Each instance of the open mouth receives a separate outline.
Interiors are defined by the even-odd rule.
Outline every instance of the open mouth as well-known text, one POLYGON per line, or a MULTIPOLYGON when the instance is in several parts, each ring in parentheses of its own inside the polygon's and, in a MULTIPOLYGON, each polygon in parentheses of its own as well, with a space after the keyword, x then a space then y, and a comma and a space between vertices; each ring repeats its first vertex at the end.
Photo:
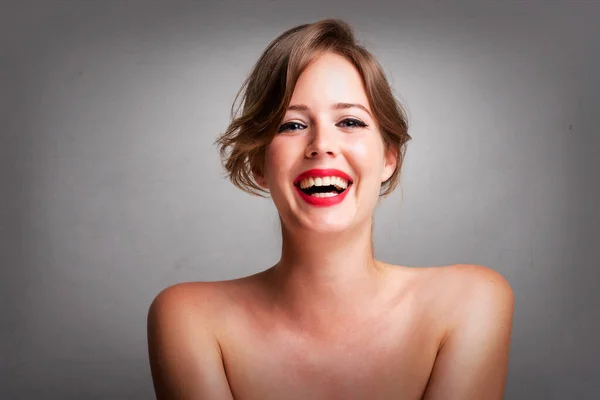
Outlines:
POLYGON ((304 201, 312 206, 319 207, 326 207, 333 206, 342 202, 347 195, 353 183, 351 176, 340 170, 336 169, 311 169, 300 174, 294 181, 294 185, 300 196, 304 201))
POLYGON ((324 177, 311 177, 300 180, 295 185, 305 194, 312 197, 322 198, 338 196, 346 191, 352 184, 353 182, 337 176, 328 176, 324 177))

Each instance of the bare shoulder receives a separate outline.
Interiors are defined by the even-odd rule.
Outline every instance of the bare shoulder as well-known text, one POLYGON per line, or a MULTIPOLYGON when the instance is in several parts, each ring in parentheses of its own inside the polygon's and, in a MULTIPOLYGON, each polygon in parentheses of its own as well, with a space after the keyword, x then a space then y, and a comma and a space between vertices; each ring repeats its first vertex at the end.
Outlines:
POLYGON ((510 338, 511 334, 514 303, 513 292, 508 282, 501 274, 490 268, 478 265, 453 265, 426 269, 423 274, 429 292, 436 293, 435 309, 439 316, 444 319, 445 334, 440 346, 428 387, 425 399, 471 398, 492 399, 502 399, 507 370, 510 338))
POLYGON ((452 283, 451 297, 458 311, 455 323, 455 330, 462 329, 469 324, 471 319, 476 318, 489 329, 510 334, 514 309, 514 295, 509 283, 501 274, 490 268, 478 265, 459 265, 447 268, 448 281, 452 283))
POLYGON ((441 279, 449 285, 451 294, 461 299, 467 309, 471 309, 474 307, 507 307, 512 308, 514 297, 512 289, 507 280, 498 272, 491 268, 479 265, 465 264, 441 267, 438 278, 441 279))
POLYGON ((189 334, 200 331, 215 336, 218 340, 219 328, 223 323, 223 309, 230 310, 226 315, 231 315, 235 306, 240 303, 239 298, 243 293, 247 292, 253 278, 247 277, 241 279, 206 282, 185 282, 172 285, 160 291, 153 300, 148 311, 148 329, 167 323, 172 325, 185 326, 185 330, 180 330, 189 334))
POLYGON ((484 287, 490 289, 490 285, 500 294, 508 294, 512 293, 510 286, 505 278, 498 272, 491 268, 485 266, 472 264, 457 264, 453 265, 443 266, 435 268, 437 272, 436 276, 440 279, 447 280, 451 283, 464 288, 463 285, 474 290, 484 287))
POLYGON ((422 286, 444 296, 446 300, 456 299, 462 302, 469 300, 481 299, 485 297, 501 302, 513 302, 513 293, 509 283, 500 273, 491 268, 485 266, 470 264, 457 264, 437 267, 419 268, 420 272, 417 281, 421 282, 422 286))
POLYGON ((215 307, 222 301, 223 293, 223 282, 186 282, 172 285, 160 291, 153 300, 150 306, 149 315, 160 317, 170 317, 177 318, 186 316, 187 318, 197 316, 210 317, 211 310, 215 307))
POLYGON ((224 282, 193 282, 176 284, 162 290, 154 299, 149 308, 147 318, 147 333, 150 364, 157 399, 168 398, 232 398, 224 369, 219 337, 220 333, 219 314, 222 314, 227 301, 227 281, 224 282))
POLYGON ((261 273, 231 280, 186 282, 175 284, 164 289, 154 298, 150 310, 154 308, 166 308, 171 309, 175 312, 186 314, 192 312, 197 315, 210 319, 214 314, 222 318, 220 307, 231 303, 235 303, 238 297, 242 296, 257 286, 261 273))
POLYGON ((443 336, 447 336, 452 331, 463 327, 465 321, 479 315, 481 321, 487 320, 490 325, 510 325, 514 306, 514 299, 513 292, 507 280, 498 272, 488 267, 470 264, 457 264, 434 267, 411 268, 412 280, 412 291, 419 304, 423 307, 423 311, 433 316, 435 320, 440 322, 440 327, 444 332, 443 336))
POLYGON ((167 324, 180 327, 179 334, 212 336, 214 340, 218 340, 225 325, 236 317, 247 305, 252 298, 256 298, 259 291, 257 282, 259 274, 230 280, 203 282, 185 282, 172 285, 160 291, 153 300, 149 308, 147 317, 149 333, 167 324), (222 312, 227 309, 227 313, 222 312))

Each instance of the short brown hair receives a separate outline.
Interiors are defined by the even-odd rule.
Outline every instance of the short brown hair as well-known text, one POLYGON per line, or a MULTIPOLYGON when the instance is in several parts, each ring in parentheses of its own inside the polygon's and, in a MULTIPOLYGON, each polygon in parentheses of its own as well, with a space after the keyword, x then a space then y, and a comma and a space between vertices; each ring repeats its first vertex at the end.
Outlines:
POLYGON ((397 157, 396 169, 388 180, 382 183, 380 196, 387 196, 397 186, 407 144, 410 139, 406 114, 393 94, 382 67, 368 51, 356 41, 353 30, 346 22, 336 19, 326 19, 314 23, 301 25, 285 31, 267 46, 237 94, 231 109, 231 122, 227 129, 216 141, 225 168, 232 183, 244 191, 261 196, 268 192, 255 182, 253 172, 263 177, 265 150, 271 141, 289 105, 296 82, 301 74, 321 53, 330 52, 343 56, 356 67, 362 78, 370 104, 386 147, 392 149, 397 157), (243 103, 237 103, 241 96, 243 103))

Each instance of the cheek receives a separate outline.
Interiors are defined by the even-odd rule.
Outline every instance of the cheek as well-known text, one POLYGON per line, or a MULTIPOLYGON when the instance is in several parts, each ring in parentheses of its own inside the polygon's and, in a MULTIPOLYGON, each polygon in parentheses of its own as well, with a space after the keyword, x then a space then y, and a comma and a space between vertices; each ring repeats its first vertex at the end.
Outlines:
POLYGON ((294 157, 294 146, 290 146, 289 144, 275 138, 268 146, 265 155, 265 174, 268 182, 271 182, 279 180, 278 176, 285 175, 287 171, 289 171, 293 163, 294 157))
POLYGON ((383 145, 376 140, 363 140, 356 140, 350 143, 349 149, 354 157, 352 157, 357 164, 357 168, 364 177, 378 176, 381 173, 383 164, 383 145))

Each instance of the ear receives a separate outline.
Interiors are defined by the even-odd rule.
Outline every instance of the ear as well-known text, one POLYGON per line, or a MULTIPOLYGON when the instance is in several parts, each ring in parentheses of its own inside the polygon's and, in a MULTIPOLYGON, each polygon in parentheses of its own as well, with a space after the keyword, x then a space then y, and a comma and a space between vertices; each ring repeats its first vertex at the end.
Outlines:
POLYGON ((266 180, 263 173, 256 168, 257 167, 252 167, 252 172, 253 178, 258 185, 265 189, 268 189, 267 181, 266 180))
POLYGON ((386 181, 391 177, 395 170, 398 162, 397 158, 398 156, 398 151, 394 147, 390 146, 386 146, 384 156, 384 167, 382 173, 382 177, 381 181, 382 183, 386 181))

